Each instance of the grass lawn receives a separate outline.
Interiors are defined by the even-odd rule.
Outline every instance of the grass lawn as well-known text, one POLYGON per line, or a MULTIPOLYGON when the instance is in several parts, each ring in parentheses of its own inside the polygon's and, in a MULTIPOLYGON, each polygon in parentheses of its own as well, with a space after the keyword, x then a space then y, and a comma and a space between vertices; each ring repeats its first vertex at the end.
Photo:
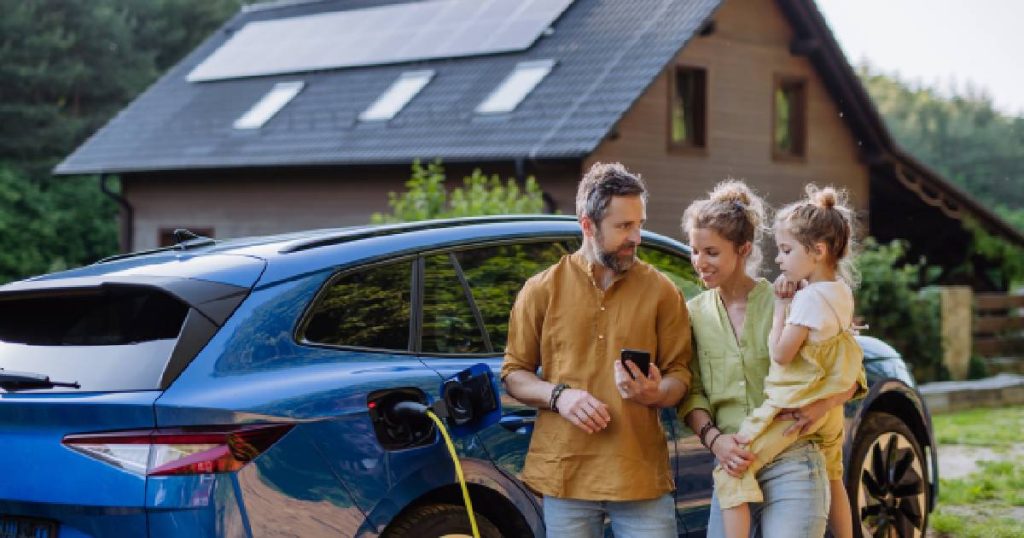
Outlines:
POLYGON ((991 461, 978 461, 978 470, 963 478, 941 479, 942 470, 940 465, 940 490, 938 506, 930 519, 930 535, 938 537, 1003 538, 1024 536, 1024 470, 1024 406, 998 409, 979 409, 932 417, 941 458, 942 447, 954 444, 989 448, 995 451, 991 461))

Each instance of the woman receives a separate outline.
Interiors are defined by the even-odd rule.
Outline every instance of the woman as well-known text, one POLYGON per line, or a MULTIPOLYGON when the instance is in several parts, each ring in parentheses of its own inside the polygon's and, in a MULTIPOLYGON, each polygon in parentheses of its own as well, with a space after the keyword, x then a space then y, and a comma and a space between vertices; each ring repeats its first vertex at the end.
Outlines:
MULTIPOLYGON (((768 336, 772 325, 775 296, 771 282, 754 276, 761 259, 759 245, 766 219, 764 204, 742 181, 726 181, 716 186, 707 199, 695 201, 685 210, 682 225, 692 248, 692 263, 707 290, 688 302, 696 352, 691 367, 694 376, 689 394, 679 408, 680 415, 731 476, 741 477, 754 458, 743 446, 750 440, 735 435, 744 418, 763 403, 764 380, 769 368, 768 336)), ((850 526, 849 505, 845 491, 830 492, 825 462, 813 434, 796 442, 756 475, 765 501, 751 506, 752 532, 768 538, 777 536, 819 538, 824 534, 830 510, 837 518, 830 524, 850 526)), ((780 419, 795 421, 787 431, 801 434, 833 407, 846 401, 855 391, 855 386, 847 393, 817 401, 802 408, 780 413, 780 419)), ((713 496, 707 536, 714 538, 725 536, 717 496, 713 496)))

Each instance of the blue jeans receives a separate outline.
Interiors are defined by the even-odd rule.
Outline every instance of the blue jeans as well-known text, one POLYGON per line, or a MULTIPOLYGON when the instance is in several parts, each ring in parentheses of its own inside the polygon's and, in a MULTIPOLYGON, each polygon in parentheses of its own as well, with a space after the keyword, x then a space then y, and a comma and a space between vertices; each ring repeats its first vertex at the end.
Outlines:
MULTIPOLYGON (((825 533, 830 502, 829 484, 823 455, 812 443, 804 442, 792 446, 759 472, 757 478, 764 494, 764 503, 750 503, 751 525, 751 536, 767 538, 783 537, 792 538, 821 538, 825 533)), ((721 511, 717 498, 713 494, 707 533, 707 538, 725 538, 721 511)))
POLYGON ((544 519, 547 536, 551 538, 599 538, 603 536, 605 514, 609 517, 615 538, 677 538, 674 497, 671 493, 655 499, 638 501, 596 501, 569 499, 545 496, 543 502, 544 519))

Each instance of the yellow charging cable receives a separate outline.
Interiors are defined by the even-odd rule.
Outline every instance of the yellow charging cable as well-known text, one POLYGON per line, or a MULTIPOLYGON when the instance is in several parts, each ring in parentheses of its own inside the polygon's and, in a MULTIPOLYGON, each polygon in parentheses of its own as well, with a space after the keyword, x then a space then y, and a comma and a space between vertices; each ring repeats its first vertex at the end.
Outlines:
POLYGON ((444 425, 439 417, 432 411, 428 410, 426 414, 438 427, 446 443, 455 468, 456 474, 460 484, 474 538, 480 538, 480 534, 477 525, 471 500, 458 456, 454 445, 444 425))

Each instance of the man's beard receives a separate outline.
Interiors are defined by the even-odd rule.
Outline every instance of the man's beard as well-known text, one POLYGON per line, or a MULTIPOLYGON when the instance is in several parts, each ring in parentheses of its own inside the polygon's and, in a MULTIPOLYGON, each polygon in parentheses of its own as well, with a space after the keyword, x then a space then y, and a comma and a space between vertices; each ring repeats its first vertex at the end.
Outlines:
POLYGON ((616 248, 611 251, 605 251, 602 246, 603 242, 603 238, 600 232, 595 234, 595 239, 592 252, 601 264, 612 271, 617 274, 622 274, 631 268, 634 264, 636 260, 636 244, 630 240, 626 240, 616 248), (619 255, 618 251, 626 248, 634 248, 633 254, 627 256, 619 255))

